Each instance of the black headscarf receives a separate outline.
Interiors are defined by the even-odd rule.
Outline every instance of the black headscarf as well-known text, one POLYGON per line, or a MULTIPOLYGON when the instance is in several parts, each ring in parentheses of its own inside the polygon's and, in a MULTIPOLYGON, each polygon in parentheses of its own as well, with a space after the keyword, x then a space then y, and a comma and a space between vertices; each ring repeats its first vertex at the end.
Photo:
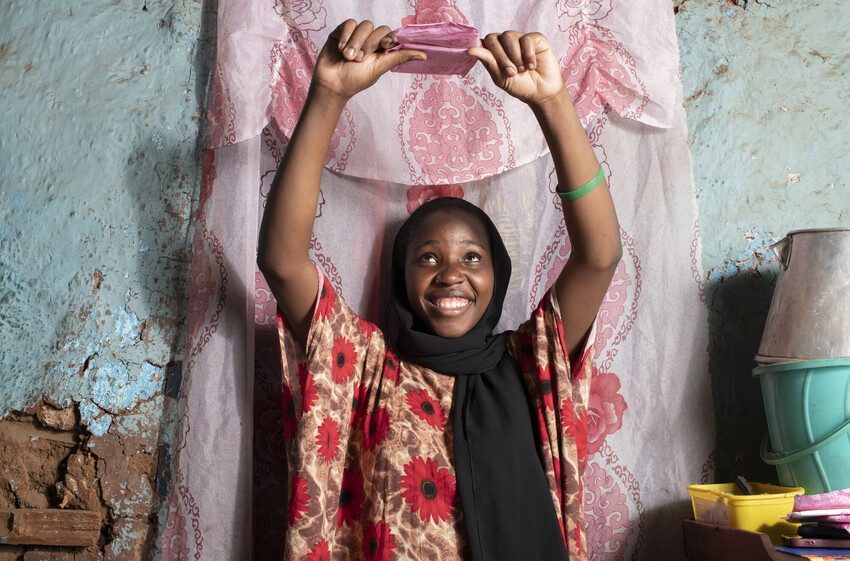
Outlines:
POLYGON ((396 320, 389 334, 391 343, 404 360, 424 366, 441 374, 456 377, 453 396, 453 441, 455 472, 473 561, 566 561, 568 557, 538 450, 531 408, 518 364, 506 350, 506 335, 492 333, 499 321, 511 273, 510 257, 494 224, 482 210, 461 198, 440 198, 423 204, 404 223, 395 240, 392 264, 392 304, 396 320), (469 332, 459 338, 442 338, 429 329, 413 314, 407 298, 404 271, 408 244, 413 233, 426 216, 443 209, 462 210, 482 221, 488 231, 495 279, 492 299, 480 320, 469 332))

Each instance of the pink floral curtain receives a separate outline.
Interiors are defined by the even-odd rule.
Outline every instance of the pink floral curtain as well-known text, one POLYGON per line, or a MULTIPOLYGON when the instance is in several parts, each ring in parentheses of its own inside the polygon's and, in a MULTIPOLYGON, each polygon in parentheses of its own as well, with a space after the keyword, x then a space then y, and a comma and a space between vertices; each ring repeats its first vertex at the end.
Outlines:
MULTIPOLYGON (((711 478, 714 436, 706 353, 707 337, 698 224, 678 72, 678 54, 672 10, 667 1, 617 4, 610 0, 563 0, 546 3, 423 1, 396 4, 360 2, 333 5, 317 0, 251 2, 220 0, 218 53, 209 108, 209 149, 204 152, 200 205, 196 212, 184 377, 178 401, 178 431, 172 444, 172 476, 162 539, 163 560, 280 560, 287 513, 279 357, 274 326, 275 303, 255 263, 257 228, 273 176, 304 103, 315 58, 328 33, 345 18, 367 19, 395 27, 410 22, 452 21, 476 26, 483 33, 508 29, 543 32, 556 49, 565 79, 610 184, 621 221, 624 256, 599 315, 588 421, 585 505, 590 559, 683 559, 677 526, 688 510, 686 485, 711 478)), ((515 266, 500 328, 509 330, 525 318, 565 264, 570 248, 555 190, 556 176, 542 135, 529 109, 496 88, 480 65, 463 78, 390 73, 347 105, 327 154, 311 254, 338 291, 363 316, 381 322, 385 308, 387 253, 399 224, 422 202, 441 195, 461 196, 485 209, 500 229, 515 266)))

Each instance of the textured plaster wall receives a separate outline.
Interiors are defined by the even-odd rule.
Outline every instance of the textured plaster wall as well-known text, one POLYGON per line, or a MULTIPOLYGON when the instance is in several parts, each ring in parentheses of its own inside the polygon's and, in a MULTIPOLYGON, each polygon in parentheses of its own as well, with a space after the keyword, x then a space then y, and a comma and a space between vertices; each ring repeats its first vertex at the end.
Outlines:
POLYGON ((688 0, 676 2, 685 101, 701 222, 711 336, 710 367, 717 420, 716 478, 725 482, 739 472, 755 480, 776 480, 775 471, 761 462, 757 452, 767 429, 759 384, 750 376, 776 280, 778 264, 769 246, 791 229, 850 226, 850 116, 850 37, 846 23, 850 20, 850 3, 843 0, 797 1, 751 1, 688 0))
MULTIPOLYGON (((86 1, 8 0, 0 3, 0 208, 0 414, 29 409, 43 395, 54 409, 70 408, 91 438, 82 443, 81 453, 114 457, 97 473, 112 520, 149 514, 159 500, 151 482, 135 485, 126 471, 113 490, 121 497, 108 497, 104 481, 127 467, 127 458, 142 453, 147 475, 168 456, 168 430, 171 400, 179 383, 185 296, 190 252, 188 219, 199 182, 198 134, 214 37, 214 6, 193 0, 86 1)), ((122 560, 121 541, 139 540, 135 529, 121 536, 118 523, 106 539, 122 560)))

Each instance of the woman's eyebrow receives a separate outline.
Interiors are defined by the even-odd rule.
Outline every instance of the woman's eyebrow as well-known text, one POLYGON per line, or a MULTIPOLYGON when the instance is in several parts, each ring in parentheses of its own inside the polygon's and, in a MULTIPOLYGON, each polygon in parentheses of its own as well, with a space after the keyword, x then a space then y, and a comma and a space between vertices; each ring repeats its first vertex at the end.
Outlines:
POLYGON ((466 239, 468 240, 463 240, 460 242, 466 245, 471 245, 479 248, 483 250, 486 250, 485 246, 484 246, 476 241, 471 239, 466 239))
MULTIPOLYGON (((460 240, 461 244, 474 246, 483 250, 486 250, 485 246, 474 240, 470 239, 460 240)), ((433 239, 431 240, 427 240, 421 243, 417 248, 418 249, 425 246, 436 246, 441 245, 442 241, 433 239)))

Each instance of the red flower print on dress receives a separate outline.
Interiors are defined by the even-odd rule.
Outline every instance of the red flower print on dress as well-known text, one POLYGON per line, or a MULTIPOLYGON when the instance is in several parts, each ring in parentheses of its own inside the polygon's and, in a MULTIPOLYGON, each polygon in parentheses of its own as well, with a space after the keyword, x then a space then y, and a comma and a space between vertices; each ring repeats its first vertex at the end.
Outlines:
POLYGON ((386 379, 397 383, 399 379, 399 362, 393 351, 388 349, 385 356, 383 371, 383 377, 386 379))
POLYGON ((600 373, 594 372, 591 381, 588 405, 588 421, 587 426, 588 454, 594 454, 600 450, 607 436, 614 433, 621 428, 623 411, 628 407, 625 400, 619 392, 621 386, 617 375, 612 373, 600 373))
POLYGON ((547 410, 554 410, 553 390, 551 380, 551 374, 549 366, 543 367, 537 365, 538 381, 538 391, 542 402, 547 410))
POLYGON ((290 494, 288 513, 288 521, 290 526, 294 525, 307 511, 309 502, 309 497, 307 489, 307 483, 306 479, 297 475, 292 479, 292 486, 290 494))
POLYGON ((337 517, 337 527, 342 527, 343 523, 353 524, 357 523, 360 519, 364 495, 362 475, 358 472, 347 468, 344 468, 339 498, 339 503, 337 517))
POLYGON ((443 409, 437 400, 432 397, 426 389, 408 392, 406 395, 406 401, 408 405, 414 413, 429 424, 436 428, 443 430, 446 422, 446 415, 443 409))
POLYGON ((544 441, 549 440, 549 430, 546 418, 542 409, 538 407, 535 407, 536 412, 537 416, 537 427, 540 439, 544 441))
POLYGON ((299 385, 301 390, 302 402, 302 415, 308 412, 315 402, 318 396, 318 391, 314 382, 314 378, 310 373, 306 364, 304 363, 298 363, 299 381, 299 385))
POLYGON ((354 426, 365 417, 368 403, 368 393, 366 385, 361 383, 356 387, 352 401, 352 413, 350 426, 354 426))
POLYGON ((414 185, 409 188, 407 192, 407 209, 408 213, 414 212, 418 207, 427 202, 434 199, 445 197, 464 198, 464 192, 460 185, 456 184, 450 184, 448 185, 414 185))
POLYGON ((334 307, 336 296, 335 292, 329 282, 328 279, 323 277, 322 282, 322 287, 319 296, 319 300, 316 312, 316 318, 319 319, 326 320, 330 315, 334 307))
POLYGON ((359 322, 360 330, 363 335, 365 339, 369 339, 376 330, 376 325, 360 317, 359 322))
POLYGON ((396 546, 395 542, 395 538, 391 532, 390 528, 385 522, 377 522, 368 526, 365 530, 363 536, 363 553, 365 561, 393 561, 396 546))
POLYGON ((316 443, 319 455, 325 460, 329 462, 336 456, 338 447, 340 443, 340 437, 339 428, 336 422, 327 417, 318 428, 316 443))
POLYGON ((307 556, 307 561, 330 561, 330 555, 328 541, 326 540, 320 540, 312 549, 307 556))
POLYGON ((436 461, 431 458, 414 457, 411 462, 404 466, 404 474, 401 479, 401 485, 404 491, 403 496, 414 512, 418 513, 422 521, 432 521, 437 523, 451 518, 453 505, 456 497, 456 484, 455 477, 448 468, 442 467, 438 468, 436 461))
POLYGON ((349 340, 344 337, 338 337, 335 341, 332 347, 332 378, 338 384, 342 384, 353 375, 357 358, 357 353, 354 344, 349 340))
POLYGON ((563 499, 562 495, 563 491, 563 482, 561 479, 561 461, 559 457, 553 455, 553 474, 557 492, 559 503, 563 504, 563 499))
POLYGON ((565 430, 566 434, 574 439, 576 443, 578 460, 579 466, 583 469, 587 456, 587 448, 588 444, 587 433, 587 412, 585 411, 576 416, 575 407, 571 399, 565 398, 562 402, 561 408, 562 424, 565 430))
POLYGON ((389 428, 390 420, 388 413, 384 407, 378 407, 376 410, 370 413, 365 417, 364 428, 364 445, 367 451, 372 451, 383 441, 387 434, 389 428))
POLYGON ((288 440, 292 439, 295 435, 297 427, 297 420, 295 414, 295 403, 289 386, 284 385, 282 391, 283 428, 283 433, 284 439, 288 440))

